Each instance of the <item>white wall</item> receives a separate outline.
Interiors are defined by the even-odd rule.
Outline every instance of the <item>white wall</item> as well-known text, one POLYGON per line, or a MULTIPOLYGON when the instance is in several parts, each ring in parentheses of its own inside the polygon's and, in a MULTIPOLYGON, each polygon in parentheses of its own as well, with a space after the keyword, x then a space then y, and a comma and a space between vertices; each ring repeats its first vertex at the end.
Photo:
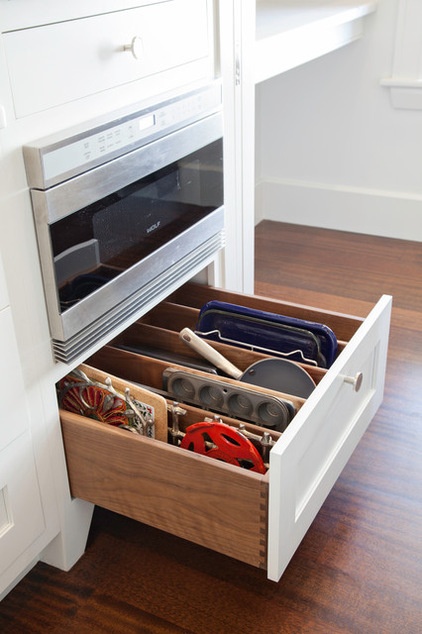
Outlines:
POLYGON ((261 84, 256 88, 257 128, 257 221, 263 218, 309 225, 422 241, 422 110, 404 110, 392 108, 388 87, 380 86, 380 80, 391 76, 397 15, 398 0, 379 0, 378 11, 365 19, 363 38, 337 51, 261 84))

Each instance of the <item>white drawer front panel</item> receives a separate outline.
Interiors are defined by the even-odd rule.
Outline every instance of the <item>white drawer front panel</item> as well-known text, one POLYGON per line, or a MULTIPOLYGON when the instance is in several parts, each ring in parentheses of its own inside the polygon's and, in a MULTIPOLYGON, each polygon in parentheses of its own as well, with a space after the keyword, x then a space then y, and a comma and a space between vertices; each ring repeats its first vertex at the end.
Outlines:
POLYGON ((278 580, 338 477, 354 450, 381 402, 383 393, 391 304, 391 298, 386 296, 381 299, 287 429, 270 454, 268 573, 269 579, 278 580), (362 381, 358 392, 347 380, 354 377, 362 372, 362 381))
MULTIPOLYGON (((172 0, 162 3, 33 28, 6 33, 4 37, 16 114, 18 118, 171 69, 176 69, 198 60, 204 60, 205 67, 209 70, 208 61, 211 45, 208 36, 207 0, 172 0)), ((201 78, 188 75, 184 83, 201 78)), ((144 98, 141 89, 137 98, 144 98)))

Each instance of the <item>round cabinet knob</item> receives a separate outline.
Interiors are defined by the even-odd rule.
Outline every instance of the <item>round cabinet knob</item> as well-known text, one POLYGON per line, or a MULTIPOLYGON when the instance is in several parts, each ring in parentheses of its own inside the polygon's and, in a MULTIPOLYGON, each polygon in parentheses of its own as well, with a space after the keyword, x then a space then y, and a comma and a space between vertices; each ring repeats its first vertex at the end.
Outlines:
POLYGON ((344 377, 344 381, 352 385, 355 392, 359 391, 361 387, 363 379, 363 373, 361 372, 357 372, 355 376, 346 376, 344 377))
POLYGON ((130 51, 135 59, 140 59, 143 55, 143 42, 141 37, 137 36, 136 36, 134 37, 133 37, 130 44, 124 45, 123 49, 126 51, 130 51))

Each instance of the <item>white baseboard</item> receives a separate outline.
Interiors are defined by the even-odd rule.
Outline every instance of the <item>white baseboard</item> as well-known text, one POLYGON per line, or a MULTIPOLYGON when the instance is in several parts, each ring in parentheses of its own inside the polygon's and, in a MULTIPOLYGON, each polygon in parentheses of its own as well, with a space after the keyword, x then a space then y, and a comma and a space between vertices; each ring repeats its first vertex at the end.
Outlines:
POLYGON ((376 190, 329 186, 316 183, 308 183, 297 181, 266 180, 258 184, 256 190, 256 224, 263 219, 304 225, 422 242, 422 195, 401 193, 384 190, 376 190))

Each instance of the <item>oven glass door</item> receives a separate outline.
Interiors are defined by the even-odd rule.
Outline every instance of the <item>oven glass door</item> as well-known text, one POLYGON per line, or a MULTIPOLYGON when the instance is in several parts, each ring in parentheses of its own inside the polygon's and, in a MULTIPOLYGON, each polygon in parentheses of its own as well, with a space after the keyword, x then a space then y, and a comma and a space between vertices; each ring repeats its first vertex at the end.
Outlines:
POLYGON ((155 252, 211 213, 223 205, 223 174, 222 141, 219 139, 195 152, 55 222, 49 227, 57 290, 61 312, 64 312, 155 252))

